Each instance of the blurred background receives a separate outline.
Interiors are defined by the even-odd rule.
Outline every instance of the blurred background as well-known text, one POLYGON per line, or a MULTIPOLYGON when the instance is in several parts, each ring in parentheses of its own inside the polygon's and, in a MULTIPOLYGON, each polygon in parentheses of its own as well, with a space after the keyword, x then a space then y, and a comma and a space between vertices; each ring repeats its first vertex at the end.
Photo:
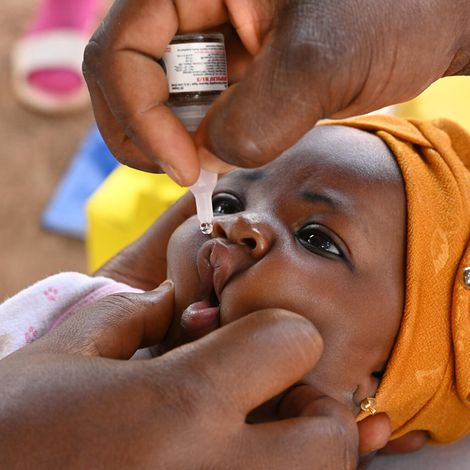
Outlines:
POLYGON ((10 63, 12 48, 31 20, 38 5, 37 0, 1 0, 0 5, 0 252, 0 299, 11 295, 31 283, 47 275, 64 270, 84 271, 86 267, 84 242, 43 230, 39 222, 41 215, 75 152, 94 121, 90 105, 79 112, 52 117, 33 111, 21 105, 13 95, 10 63))

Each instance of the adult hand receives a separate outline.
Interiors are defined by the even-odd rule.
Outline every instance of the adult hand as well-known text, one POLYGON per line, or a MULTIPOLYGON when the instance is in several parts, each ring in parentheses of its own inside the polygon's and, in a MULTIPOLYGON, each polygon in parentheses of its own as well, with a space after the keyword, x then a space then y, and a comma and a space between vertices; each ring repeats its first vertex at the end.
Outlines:
POLYGON ((159 358, 127 361, 137 349, 161 340, 171 319, 173 299, 173 286, 168 283, 149 293, 112 295, 76 314, 57 329, 0 362, 2 397, 0 401, 0 459, 3 468, 150 468, 271 468, 356 468, 357 432, 352 415, 336 404, 321 407, 321 417, 293 416, 289 419, 257 425, 246 424, 246 415, 258 405, 289 387, 314 366, 322 352, 322 340, 312 324, 296 314, 275 309, 257 312, 212 333, 201 339, 173 350, 159 358))
POLYGON ((219 171, 226 167, 212 155, 232 164, 250 167, 268 162, 294 143, 322 117, 346 117, 412 98, 441 76, 470 73, 470 3, 462 0, 385 0, 378 2, 363 0, 117 0, 85 51, 84 73, 88 84, 98 125, 113 153, 125 164, 153 172, 161 168, 181 184, 192 184, 198 176, 200 159, 205 167, 219 171), (216 103, 196 138, 197 145, 165 104, 168 97, 168 88, 164 72, 155 60, 162 56, 166 45, 177 32, 203 31, 210 28, 226 30, 229 77, 234 84, 216 103))
MULTIPOLYGON (((414 431, 390 442, 391 432, 391 426, 389 418, 383 412, 372 416, 367 417, 357 424, 359 443, 358 451, 363 465, 367 465, 368 461, 378 452, 391 454, 413 452, 422 448, 430 438, 426 431, 414 431)), ((318 392, 309 386, 305 385, 296 388, 286 396, 282 404, 280 417, 285 418, 291 415, 302 416, 317 416, 321 414, 319 405, 324 404, 326 398, 328 403, 333 403, 329 397, 319 397, 323 400, 318 402, 318 392)), ((218 319, 205 314, 199 316, 184 312, 181 321, 181 326, 184 334, 187 338, 195 340, 203 337, 218 328, 219 324, 218 319)))

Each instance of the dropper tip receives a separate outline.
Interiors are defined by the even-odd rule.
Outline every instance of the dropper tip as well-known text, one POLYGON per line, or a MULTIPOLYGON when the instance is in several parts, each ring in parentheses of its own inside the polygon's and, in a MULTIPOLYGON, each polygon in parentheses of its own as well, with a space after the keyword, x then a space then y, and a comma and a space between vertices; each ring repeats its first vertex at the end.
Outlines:
POLYGON ((208 235, 212 233, 213 228, 212 221, 213 217, 212 198, 212 193, 217 183, 217 174, 202 169, 198 180, 195 185, 191 186, 190 189, 195 196, 197 213, 200 223, 201 232, 208 235))
POLYGON ((200 229, 202 233, 206 235, 210 235, 212 233, 213 229, 213 224, 209 222, 204 222, 200 224, 200 229))

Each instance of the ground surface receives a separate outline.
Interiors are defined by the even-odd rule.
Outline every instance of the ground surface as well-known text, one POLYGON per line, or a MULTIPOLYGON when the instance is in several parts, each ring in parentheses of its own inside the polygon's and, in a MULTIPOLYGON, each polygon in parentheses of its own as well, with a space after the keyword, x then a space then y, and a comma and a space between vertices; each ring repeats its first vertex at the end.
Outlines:
POLYGON ((63 270, 77 270, 84 271, 86 267, 84 246, 82 242, 44 231, 39 224, 40 216, 76 149, 92 123, 91 109, 75 115, 55 118, 41 116, 20 106, 13 96, 10 84, 9 58, 12 45, 23 29, 32 15, 37 2, 33 0, 1 0, 0 5, 0 251, 1 255, 0 270, 0 300, 41 277, 63 270))

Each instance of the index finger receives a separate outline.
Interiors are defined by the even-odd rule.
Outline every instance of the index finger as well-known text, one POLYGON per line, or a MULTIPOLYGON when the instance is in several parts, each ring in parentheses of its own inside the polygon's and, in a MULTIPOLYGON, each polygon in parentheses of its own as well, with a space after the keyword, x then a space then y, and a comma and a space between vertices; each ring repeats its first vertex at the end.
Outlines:
POLYGON ((300 379, 314 367, 321 355, 323 348, 323 342, 319 333, 312 323, 299 315, 280 309, 268 309, 253 313, 219 329, 196 341, 171 352, 166 355, 180 354, 179 361, 187 371, 186 375, 193 387, 195 382, 201 385, 202 394, 213 400, 223 400, 244 419, 251 410, 283 391, 300 379))
POLYGON ((206 0, 202 1, 141 0, 133 1, 117 0, 113 5, 102 25, 93 36, 85 52, 84 72, 90 91, 98 125, 107 143, 117 158, 132 166, 133 160, 137 160, 139 167, 155 171, 160 167, 181 184, 188 185, 195 181, 199 173, 199 162, 194 142, 180 121, 165 104, 168 98, 168 86, 164 71, 156 60, 164 54, 165 48, 177 31, 202 30, 227 22, 227 16, 223 1, 206 0))

